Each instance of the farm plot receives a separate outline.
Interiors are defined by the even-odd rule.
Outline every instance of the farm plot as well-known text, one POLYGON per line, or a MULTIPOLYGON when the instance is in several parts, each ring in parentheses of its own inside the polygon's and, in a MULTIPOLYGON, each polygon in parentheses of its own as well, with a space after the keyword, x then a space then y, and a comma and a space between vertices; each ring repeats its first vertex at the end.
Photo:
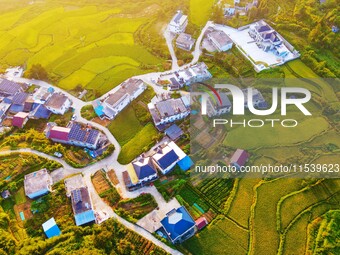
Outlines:
POLYGON ((231 188, 232 190, 234 180, 232 179, 214 178, 207 178, 202 181, 197 187, 198 190, 203 194, 204 194, 207 199, 217 206, 221 208, 227 199, 229 195, 231 188))
POLYGON ((329 198, 334 195, 327 187, 327 183, 331 182, 333 180, 326 180, 328 181, 321 182, 321 181, 312 186, 309 186, 299 191, 294 192, 286 196, 281 199, 277 209, 280 216, 281 226, 284 230, 300 212, 321 201, 327 200, 329 198))
POLYGON ((94 186, 95 189, 101 198, 103 198, 110 206, 114 206, 119 202, 120 198, 120 196, 115 188, 111 184, 107 178, 106 179, 105 173, 101 170, 100 170, 96 172, 92 178, 92 182, 94 186))
POLYGON ((158 206, 157 203, 154 198, 151 194, 142 194, 137 197, 132 199, 121 200, 118 204, 115 210, 117 214, 127 219, 132 222, 136 222, 152 211, 158 206))
POLYGON ((254 192, 253 187, 260 181, 259 179, 247 178, 243 178, 239 180, 238 187, 236 195, 231 204, 231 205, 230 209, 228 213, 228 217, 230 217, 238 222, 239 224, 248 228, 248 223, 250 216, 250 212, 251 206, 253 202, 254 192))
POLYGON ((194 237, 190 239, 183 244, 183 247, 193 254, 224 254, 243 255, 247 254, 248 242, 248 232, 242 228, 236 225, 235 223, 224 217, 221 217, 215 220, 202 231, 200 232, 194 237))
POLYGON ((251 249, 255 254, 276 254, 279 244, 279 234, 277 229, 276 206, 281 197, 303 187, 301 179, 287 179, 278 179, 267 182, 263 181, 258 184, 255 189, 256 195, 256 199, 252 208, 250 223, 251 228, 250 229, 252 238, 251 249))

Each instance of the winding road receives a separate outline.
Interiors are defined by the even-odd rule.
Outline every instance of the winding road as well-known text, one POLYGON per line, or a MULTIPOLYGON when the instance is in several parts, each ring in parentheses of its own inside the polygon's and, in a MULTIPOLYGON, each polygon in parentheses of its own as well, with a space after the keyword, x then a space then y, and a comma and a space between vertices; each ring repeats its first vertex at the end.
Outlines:
MULTIPOLYGON (((15 150, 1 151, 0 155, 5 155, 11 153, 32 153, 50 160, 53 160, 61 164, 63 167, 55 170, 51 173, 54 183, 58 182, 73 174, 82 173, 84 177, 85 182, 89 189, 93 203, 94 209, 101 219, 99 223, 109 218, 114 218, 126 227, 136 232, 171 254, 182 254, 178 251, 171 248, 156 238, 150 233, 137 225, 131 223, 117 215, 98 195, 94 188, 90 177, 98 170, 103 169, 106 171, 114 169, 120 184, 115 186, 123 198, 133 198, 143 193, 150 193, 154 197, 160 208, 165 207, 166 202, 158 191, 154 186, 150 187, 144 187, 135 191, 131 192, 126 189, 123 181, 122 172, 126 169, 126 165, 121 165, 117 160, 121 150, 121 146, 109 130, 101 125, 92 121, 88 121, 81 116, 81 108, 93 102, 85 102, 72 95, 66 91, 44 81, 32 79, 13 77, 5 77, 11 80, 21 83, 31 83, 46 88, 53 87, 56 92, 61 92, 68 96, 72 101, 72 106, 75 110, 77 121, 89 124, 103 132, 115 147, 113 154, 95 163, 82 168, 74 168, 69 165, 63 160, 29 148, 15 150)), ((172 44, 173 36, 167 31, 163 32, 172 58, 172 67, 171 71, 175 71, 186 68, 198 62, 201 52, 200 45, 207 28, 213 24, 209 21, 203 29, 196 42, 191 63, 180 67, 178 65, 176 56, 172 44)), ((133 78, 141 79, 152 87, 157 94, 166 93, 170 92, 158 86, 155 82, 161 74, 169 73, 169 71, 161 73, 161 72, 150 73, 132 77, 133 78)), ((96 100, 103 99, 109 94, 114 92, 119 88, 117 86, 96 100)))

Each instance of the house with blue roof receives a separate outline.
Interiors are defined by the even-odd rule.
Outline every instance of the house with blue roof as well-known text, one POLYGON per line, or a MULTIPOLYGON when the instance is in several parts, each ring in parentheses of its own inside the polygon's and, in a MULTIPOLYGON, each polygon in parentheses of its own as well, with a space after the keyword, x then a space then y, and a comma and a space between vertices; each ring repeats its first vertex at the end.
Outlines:
POLYGON ((179 160, 179 157, 173 149, 167 144, 155 148, 156 152, 152 157, 152 159, 156 168, 162 172, 162 174, 166 174, 174 168, 176 164, 179 160))
POLYGON ((139 157, 141 158, 137 159, 131 163, 127 166, 127 170, 125 174, 123 172, 123 179, 126 186, 129 190, 134 190, 143 186, 157 179, 158 177, 157 171, 150 157, 139 157))
POLYGON ((51 238, 55 236, 60 236, 61 234, 61 232, 57 224, 56 223, 54 218, 49 219, 49 220, 42 224, 43 229, 47 238, 51 238))
POLYGON ((165 218, 162 219, 161 222, 162 227, 168 238, 173 244, 177 244, 182 242, 193 236, 197 230, 195 222, 191 216, 183 206, 176 209, 174 209, 167 213, 165 218))
POLYGON ((87 187, 80 187, 82 188, 78 188, 71 191, 71 197, 72 207, 74 215, 76 225, 79 226, 92 223, 96 221, 96 219, 94 211, 92 208, 92 204, 89 192, 87 187))
POLYGON ((175 124, 172 125, 168 128, 165 130, 165 134, 173 141, 177 140, 178 139, 183 135, 183 131, 180 127, 175 124))
POLYGON ((186 171, 190 169, 193 165, 194 164, 191 158, 188 155, 186 156, 180 160, 177 162, 179 163, 177 163, 181 170, 186 171))

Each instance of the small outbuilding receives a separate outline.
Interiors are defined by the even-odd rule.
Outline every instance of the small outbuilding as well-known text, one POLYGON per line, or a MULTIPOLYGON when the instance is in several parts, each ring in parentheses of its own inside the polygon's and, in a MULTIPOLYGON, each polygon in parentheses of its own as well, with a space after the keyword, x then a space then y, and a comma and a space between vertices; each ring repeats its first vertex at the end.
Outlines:
POLYGON ((42 224, 43 229, 47 238, 50 238, 55 236, 59 236, 61 233, 61 232, 57 224, 56 223, 54 218, 49 219, 49 220, 42 224))

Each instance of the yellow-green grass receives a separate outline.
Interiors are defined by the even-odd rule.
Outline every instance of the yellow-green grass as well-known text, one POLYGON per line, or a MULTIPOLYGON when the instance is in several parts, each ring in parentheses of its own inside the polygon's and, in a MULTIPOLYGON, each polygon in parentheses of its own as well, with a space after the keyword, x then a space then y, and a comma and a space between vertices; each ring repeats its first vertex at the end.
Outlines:
POLYGON ((291 178, 284 178, 282 179, 277 179, 269 182, 265 182, 256 189, 256 203, 252 214, 251 223, 252 238, 251 251, 255 254, 276 254, 279 244, 279 234, 277 231, 276 206, 281 197, 301 188, 302 186, 302 180, 291 178))
MULTIPOLYGON (((0 14, 0 65, 5 67, 26 64, 27 68, 38 63, 45 67, 49 73, 60 81, 55 84, 65 89, 72 89, 79 84, 90 89, 98 89, 100 93, 104 93, 133 75, 145 73, 146 71, 139 68, 142 63, 154 67, 163 61, 153 55, 140 45, 135 44, 134 33, 144 24, 148 23, 152 17, 135 13, 135 5, 131 3, 123 6, 117 3, 112 3, 108 6, 94 6, 88 5, 69 8, 58 3, 47 3, 40 7, 23 5, 21 9, 0 14), (121 14, 122 12, 132 14, 121 14)), ((143 9, 156 2, 152 0, 143 5, 143 9)))
POLYGON ((309 143, 307 143, 311 146, 321 146, 330 143, 337 145, 339 147, 340 147, 340 143, 339 134, 337 131, 333 130, 331 130, 322 135, 317 137, 314 139, 309 143))
POLYGON ((117 117, 117 118, 112 121, 108 127, 110 131, 114 136, 120 144, 122 146, 124 145, 131 139, 140 131, 144 128, 143 127, 140 123, 135 114, 133 107, 129 106, 128 105, 117 117))
POLYGON ((306 247, 307 233, 307 227, 309 219, 309 214, 303 214, 300 219, 296 222, 292 226, 287 233, 284 240, 283 250, 284 250, 283 254, 305 254, 306 247))
MULTIPOLYGON (((328 155, 323 155, 314 160, 312 163, 317 164, 340 164, 340 152, 339 152, 337 153, 336 153, 328 155)), ((330 174, 334 177, 340 178, 340 173, 338 172, 334 172, 330 174)), ((336 170, 335 168, 332 170, 336 170)))
POLYGON ((280 204, 280 208, 278 208, 281 215, 281 226, 284 230, 294 218, 302 211, 321 200, 328 198, 332 194, 328 194, 328 190, 325 190, 324 185, 318 184, 310 188, 301 190, 300 192, 294 192, 286 197, 284 199, 280 204))
POLYGON ((119 163, 123 164, 127 164, 144 152, 150 149, 152 145, 154 145, 155 141, 157 138, 158 133, 155 127, 150 123, 149 123, 130 140, 123 146, 122 147, 121 151, 118 158, 119 163))
POLYGON ((239 223, 239 224, 248 228, 248 222, 250 215, 250 210, 253 200, 254 192, 253 187, 261 180, 257 179, 249 178, 246 177, 239 180, 238 189, 235 197, 233 201, 232 202, 230 209, 228 213, 228 217, 230 217, 239 223))
POLYGON ((300 148, 297 146, 290 146, 288 147, 276 147, 264 148, 256 151, 256 154, 259 155, 269 156, 277 161, 281 162, 286 160, 294 155, 295 156, 302 156, 302 152, 300 152, 300 148))
POLYGON ((26 202, 26 198, 24 188, 22 187, 15 193, 14 197, 16 205, 17 204, 21 204, 26 202))
POLYGON ((192 23, 199 26, 204 26, 209 19, 212 9, 213 6, 216 1, 214 0, 190 0, 190 13, 189 17, 192 23))
POLYGON ((248 242, 248 231, 241 228, 227 218, 221 217, 208 226, 194 237, 190 239, 183 244, 184 248, 193 254, 212 254, 224 254, 243 255, 247 254, 248 242))
POLYGON ((311 221, 316 219, 320 217, 330 210, 335 210, 339 209, 339 202, 340 195, 338 189, 338 192, 326 200, 322 201, 319 201, 300 213, 300 214, 295 220, 293 224, 289 225, 289 228, 285 236, 282 241, 283 241, 282 248, 283 246, 283 254, 295 254, 297 250, 299 254, 305 254, 306 247, 306 243, 308 232, 308 225, 311 221))
POLYGON ((94 77, 85 87, 90 89, 94 89, 101 93, 104 93, 115 87, 127 79, 133 76, 140 74, 145 73, 144 69, 143 71, 138 68, 133 67, 133 66, 123 64, 112 68, 94 77))
POLYGON ((287 86, 293 86, 304 87, 310 90, 322 95, 326 101, 331 102, 338 101, 335 94, 333 89, 330 84, 328 84, 325 80, 321 78, 300 60, 295 60, 285 64, 292 69, 297 75, 301 77, 306 78, 312 82, 314 82, 317 84, 311 84, 307 82, 299 81, 292 79, 288 78, 297 78, 294 73, 293 73, 286 67, 283 68, 286 78, 287 78, 286 83, 287 86))
POLYGON ((311 117, 303 120, 299 122, 298 126, 291 128, 287 128, 280 126, 273 128, 269 125, 260 128, 242 127, 238 127, 231 130, 226 137, 224 143, 229 146, 241 148, 246 149, 256 148, 264 146, 265 147, 279 145, 289 145, 302 142, 310 139, 314 136, 328 129, 329 125, 327 121, 322 117, 311 117))

